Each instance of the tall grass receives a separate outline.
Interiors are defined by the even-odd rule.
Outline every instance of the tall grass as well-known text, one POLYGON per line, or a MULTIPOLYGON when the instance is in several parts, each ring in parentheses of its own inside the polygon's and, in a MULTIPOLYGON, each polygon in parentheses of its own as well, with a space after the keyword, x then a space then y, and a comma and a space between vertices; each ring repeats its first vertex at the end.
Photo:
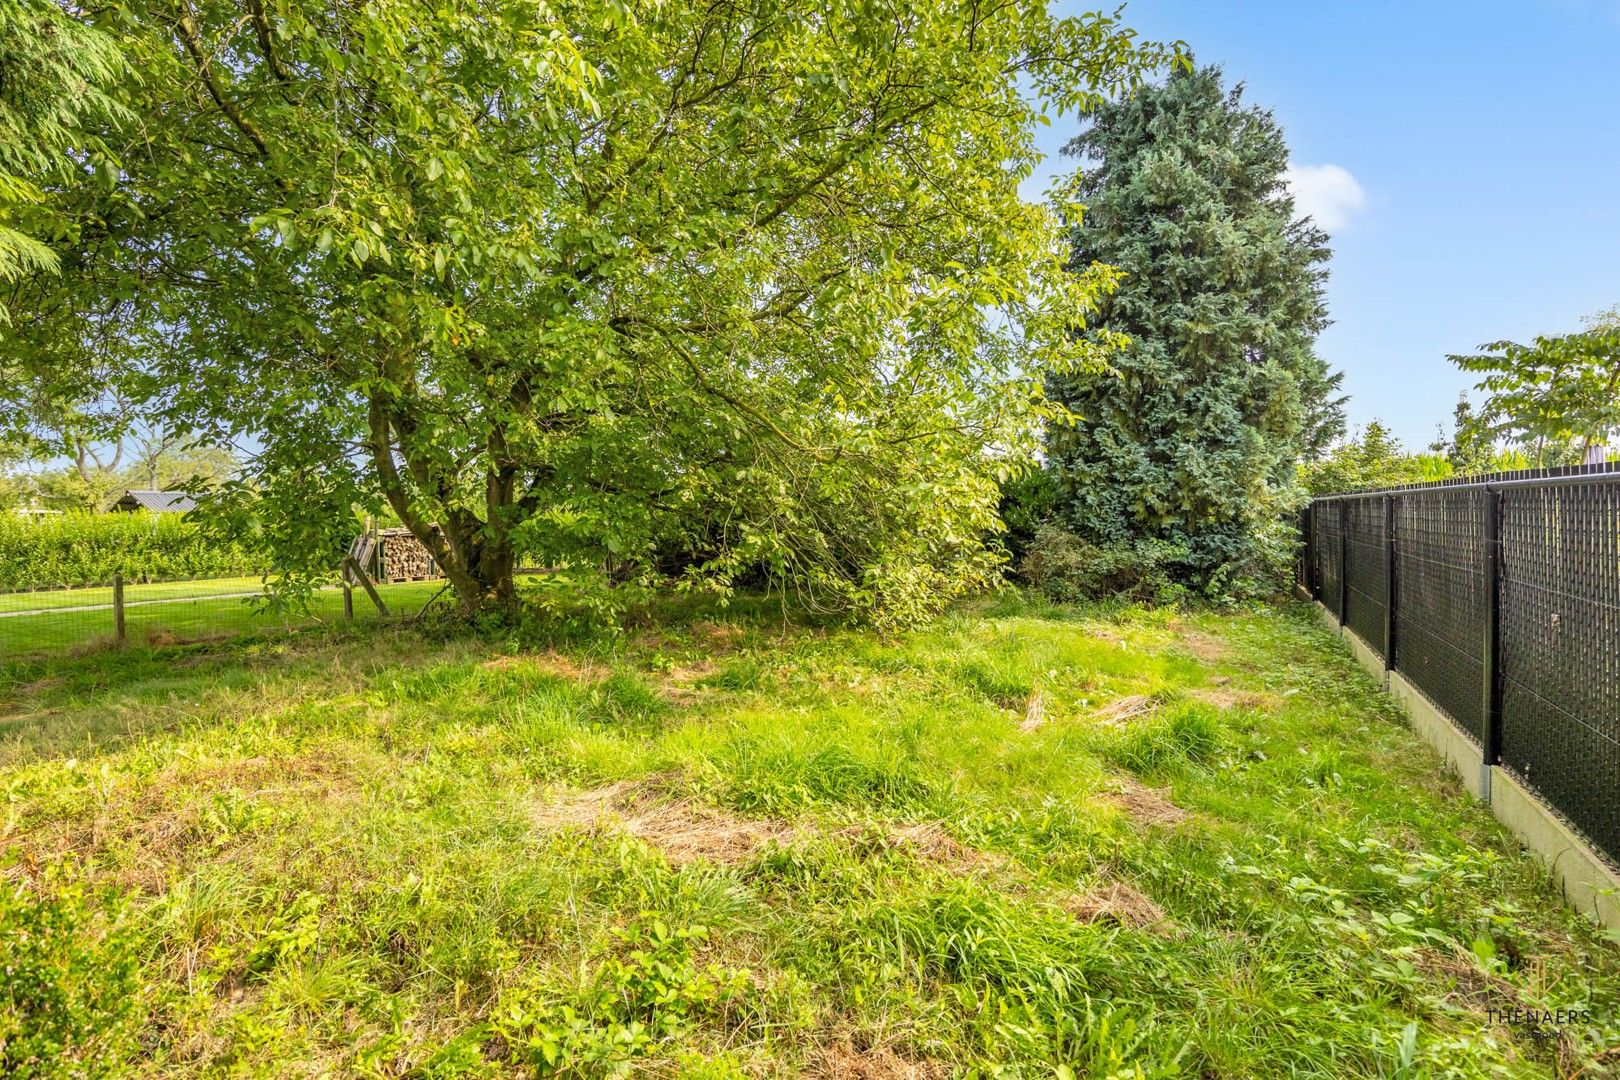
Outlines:
POLYGON ((1620 949, 1562 904, 1540 866, 1460 788, 1329 635, 1302 616, 1050 608, 1009 598, 891 639, 853 630, 794 631, 749 601, 554 650, 426 632, 344 632, 0 664, 0 775, 9 828, 0 850, 0 1075, 27 1075, 7 1059, 6 1023, 60 1074, 447 1076, 1389 1077, 1606 1076, 1620 1046, 1620 949), (1571 1023, 1503 1024, 1488 1009, 1564 1009, 1571 1023))

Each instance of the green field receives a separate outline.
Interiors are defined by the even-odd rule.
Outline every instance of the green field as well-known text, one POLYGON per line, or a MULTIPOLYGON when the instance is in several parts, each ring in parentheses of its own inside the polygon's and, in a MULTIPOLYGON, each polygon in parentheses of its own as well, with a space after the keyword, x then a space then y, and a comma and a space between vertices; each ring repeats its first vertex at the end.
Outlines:
POLYGON ((1601 1076, 1620 1041, 1620 949, 1560 903, 1544 872, 1467 796, 1330 637, 1297 610, 1191 616, 1135 610, 1080 613, 1009 598, 888 641, 860 631, 787 629, 763 610, 663 617, 622 638, 554 649, 381 627, 39 660, 0 668, 0 780, 8 794, 1 918, 47 929, 0 938, 5 968, 45 982, 73 1041, 68 1054, 127 1075, 507 1075, 1158 1076, 1601 1076), (1487 1009, 1585 1008, 1590 1019, 1539 1032, 1493 1021, 1487 1009))
MULTIPOLYGON (((125 583, 125 602, 131 604, 143 601, 259 591, 264 586, 261 577, 254 575, 184 581, 145 583, 125 583)), ((38 611, 81 606, 110 605, 113 601, 113 588, 101 587, 49 590, 0 594, 0 612, 38 611)))
MULTIPOLYGON (((261 590, 260 578, 238 578, 126 586, 126 635, 134 642, 205 639, 291 628, 314 622, 334 622, 343 619, 342 592, 336 588, 315 593, 308 614, 290 617, 258 612, 248 596, 230 595, 261 590)), ((40 614, 0 615, 0 656, 39 653, 111 643, 115 636, 110 587, 17 594, 0 597, 0 610, 36 611, 40 614), (107 605, 88 610, 61 610, 89 605, 107 605)), ((442 581, 385 584, 377 588, 392 614, 414 614, 442 587, 442 581)), ((362 590, 354 591, 356 618, 373 619, 380 615, 362 590)))

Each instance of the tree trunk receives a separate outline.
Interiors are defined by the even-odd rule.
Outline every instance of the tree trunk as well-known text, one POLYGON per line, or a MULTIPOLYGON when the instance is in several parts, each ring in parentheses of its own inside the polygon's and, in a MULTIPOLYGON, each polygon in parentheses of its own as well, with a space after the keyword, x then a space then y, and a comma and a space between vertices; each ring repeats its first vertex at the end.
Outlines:
POLYGON ((394 461, 394 448, 386 402, 373 396, 368 409, 369 449, 376 478, 389 504, 401 521, 433 556, 456 593, 463 614, 472 615, 481 605, 485 592, 483 584, 472 572, 467 550, 474 538, 454 510, 447 513, 442 533, 417 512, 394 461))
POLYGON ((515 600, 515 555, 509 542, 486 542, 480 559, 479 576, 485 584, 489 598, 497 605, 510 606, 515 600))
MULTIPOLYGON (((491 470, 485 481, 486 520, 469 511, 449 504, 455 493, 443 482, 437 483, 443 521, 429 522, 414 505, 393 458, 396 450, 393 434, 402 424, 390 416, 388 402, 373 398, 369 409, 370 445, 374 471, 385 496, 402 522, 435 558, 455 592, 461 614, 469 617, 485 609, 510 607, 515 600, 515 554, 508 530, 516 490, 516 469, 506 462, 491 470)), ((433 487, 435 479, 425 462, 412 460, 402 445, 398 451, 420 486, 433 487)), ((492 437, 492 449, 505 447, 498 433, 492 437)))

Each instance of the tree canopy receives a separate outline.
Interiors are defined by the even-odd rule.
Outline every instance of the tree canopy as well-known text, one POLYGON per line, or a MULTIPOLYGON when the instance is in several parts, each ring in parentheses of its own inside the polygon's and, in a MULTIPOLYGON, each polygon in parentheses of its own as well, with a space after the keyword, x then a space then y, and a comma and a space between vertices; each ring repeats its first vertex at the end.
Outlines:
POLYGON ((1090 126, 1069 148, 1082 161, 1076 196, 1088 209, 1073 230, 1073 265, 1079 273, 1104 263, 1123 271, 1121 285, 1104 300, 1085 337, 1099 343, 1120 334, 1129 342, 1112 360, 1115 378, 1055 377, 1052 391, 1078 418, 1072 426, 1055 425, 1048 441, 1049 459, 1062 487, 1057 514, 1089 543, 1172 551, 1173 576, 1199 589, 1224 594, 1269 577, 1287 553, 1280 522, 1293 488, 1295 461, 1320 451, 1343 424, 1336 379, 1314 352, 1314 337, 1327 322, 1321 291, 1328 251, 1325 234, 1297 216, 1283 179, 1289 156, 1282 132, 1269 113, 1243 103, 1241 88, 1226 91, 1219 68, 1175 70, 1165 83, 1093 110, 1090 126))
POLYGON ((71 176, 52 189, 59 211, 73 222, 72 264, 58 281, 35 275, 10 305, 38 315, 7 347, 25 363, 87 373, 86 386, 126 386, 185 438, 252 451, 233 511, 259 524, 283 570, 294 571, 358 505, 387 505, 431 549, 467 610, 511 600, 516 551, 601 564, 624 576, 655 568, 725 585, 748 573, 795 585, 826 605, 904 615, 980 578, 992 563, 982 539, 995 525, 996 478, 1035 445, 1047 405, 1038 371, 1098 368, 1097 345, 1071 333, 1112 280, 1107 270, 1064 274, 1065 247, 1055 214, 1018 197, 1037 156, 1031 132, 1048 110, 1080 109, 1133 84, 1167 56, 1103 14, 1054 19, 1043 3, 879 8, 863 3, 634 6, 600 0, 545 6, 511 0, 332 5, 311 0, 128 0, 107 19, 131 66, 121 92, 141 122, 101 132, 122 167, 107 183, 71 176))
POLYGON ((1445 479, 1456 473, 1454 462, 1442 453, 1408 454, 1382 421, 1372 420, 1353 437, 1343 440, 1318 459, 1300 463, 1299 481, 1309 495, 1318 496, 1344 492, 1373 490, 1445 479))
POLYGON ((1620 430, 1620 318, 1601 314, 1579 333, 1534 337, 1528 345, 1505 340, 1483 344, 1477 354, 1449 356, 1463 370, 1483 374, 1479 387, 1487 396, 1479 417, 1491 435, 1522 445, 1538 467, 1581 461, 1592 447, 1601 446, 1620 430))
POLYGON ((96 130, 133 117, 116 99, 117 84, 128 72, 114 38, 67 15, 54 0, 8 0, 0 6, 0 460, 32 456, 45 444, 38 437, 46 431, 85 431, 96 425, 93 415, 79 415, 77 407, 96 395, 95 380, 86 377, 89 365, 64 368, 50 350, 34 351, 27 343, 54 341, 38 307, 39 291, 28 284, 57 274, 62 252, 77 243, 76 223, 56 196, 63 186, 108 179, 117 166, 96 130), (20 312, 30 332, 21 349, 13 348, 13 312, 20 312))
POLYGON ((53 0, 10 0, 0 7, 0 286, 10 285, 28 272, 55 270, 58 258, 50 243, 59 238, 60 221, 40 186, 84 170, 111 167, 102 144, 89 133, 95 123, 128 116, 109 93, 124 64, 113 39, 67 16, 53 0))

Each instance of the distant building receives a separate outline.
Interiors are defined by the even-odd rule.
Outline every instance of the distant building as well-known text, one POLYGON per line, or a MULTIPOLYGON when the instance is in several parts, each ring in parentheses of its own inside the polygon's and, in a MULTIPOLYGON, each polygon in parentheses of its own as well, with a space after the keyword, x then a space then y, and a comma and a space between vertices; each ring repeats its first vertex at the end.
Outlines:
POLYGON ((110 512, 134 512, 143 510, 155 513, 185 513, 195 508, 195 499, 189 494, 181 492, 146 490, 127 490, 110 508, 110 512))

